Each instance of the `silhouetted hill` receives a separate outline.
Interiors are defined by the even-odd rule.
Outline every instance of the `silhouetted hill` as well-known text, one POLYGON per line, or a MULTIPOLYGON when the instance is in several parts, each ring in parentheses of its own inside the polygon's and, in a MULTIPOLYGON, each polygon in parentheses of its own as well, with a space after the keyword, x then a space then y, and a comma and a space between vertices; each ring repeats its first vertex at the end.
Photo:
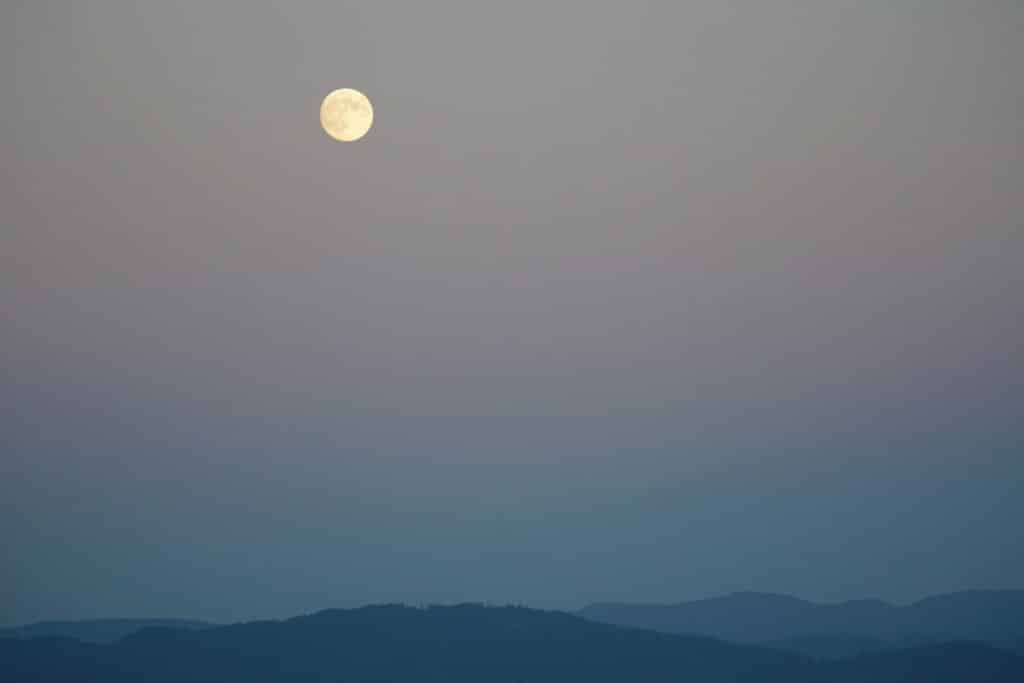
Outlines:
POLYGON ((785 639, 761 641, 757 644, 770 648, 792 652, 816 659, 840 659, 851 658, 859 655, 879 653, 908 647, 913 644, 899 644, 888 641, 853 635, 841 635, 819 634, 785 639))
POLYGON ((777 642, 814 636, 837 636, 886 641, 898 644, 934 642, 947 640, 1014 641, 1024 638, 1024 591, 971 591, 931 597, 906 606, 897 606, 877 600, 863 600, 832 604, 818 604, 787 596, 758 593, 736 593, 720 597, 669 605, 596 604, 582 609, 579 614, 596 621, 673 633, 703 634, 741 642, 777 642))
POLYGON ((65 639, 0 640, 0 679, 11 683, 73 681, 172 683, 304 683, 308 682, 383 683, 480 683, 652 682, 702 681, 725 682, 848 683, 965 681, 995 683, 1024 680, 1024 659, 1008 652, 967 644, 906 651, 839 662, 821 662, 764 648, 735 645, 706 637, 675 636, 596 623, 568 614, 510 607, 498 608, 466 605, 423 609, 384 605, 351 610, 332 610, 284 621, 257 622, 199 630, 145 629, 112 644, 98 645, 65 639))
POLYGON ((845 676, 853 676, 842 680, 865 680, 879 683, 917 681, 933 681, 937 683, 948 681, 962 681, 966 683, 1024 680, 1023 658, 1008 651, 979 643, 957 642, 869 655, 865 655, 831 664, 845 676))
POLYGON ((92 643, 110 643, 145 628, 165 628, 191 630, 209 628, 212 624, 200 621, 169 619, 104 619, 96 620, 40 622, 17 627, 0 629, 0 638, 19 638, 64 637, 92 643))

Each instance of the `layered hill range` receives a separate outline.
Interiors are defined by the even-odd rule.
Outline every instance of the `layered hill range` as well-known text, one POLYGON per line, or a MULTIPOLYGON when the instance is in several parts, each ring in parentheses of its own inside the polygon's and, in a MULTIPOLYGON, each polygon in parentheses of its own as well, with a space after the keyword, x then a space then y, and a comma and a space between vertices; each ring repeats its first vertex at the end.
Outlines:
POLYGON ((820 657, 839 657, 902 647, 955 640, 980 641, 1024 653, 1024 591, 969 591, 933 596, 905 606, 899 606, 878 600, 859 600, 827 604, 816 603, 785 595, 750 592, 741 592, 713 598, 670 604, 597 603, 580 610, 579 615, 595 621, 676 634, 700 634, 742 643, 761 644, 820 657))
POLYGON ((51 637, 68 638, 88 643, 110 643, 147 628, 158 628, 178 630, 197 630, 211 627, 215 624, 195 620, 173 619, 95 619, 97 620, 39 622, 11 628, 0 628, 0 638, 14 638, 18 639, 51 637))
POLYGON ((569 614, 520 608, 468 605, 422 608, 387 605, 347 610, 332 610, 281 621, 265 621, 201 628, 146 628, 109 643, 98 644, 57 636, 0 638, 0 679, 6 683, 86 681, 168 683, 328 683, 442 683, 503 683, 630 682, 711 681, 718 683, 938 683, 966 681, 973 683, 1017 683, 1024 680, 1024 658, 1007 650, 970 642, 947 642, 829 661, 759 646, 735 644, 704 636, 673 635, 600 623, 569 614))

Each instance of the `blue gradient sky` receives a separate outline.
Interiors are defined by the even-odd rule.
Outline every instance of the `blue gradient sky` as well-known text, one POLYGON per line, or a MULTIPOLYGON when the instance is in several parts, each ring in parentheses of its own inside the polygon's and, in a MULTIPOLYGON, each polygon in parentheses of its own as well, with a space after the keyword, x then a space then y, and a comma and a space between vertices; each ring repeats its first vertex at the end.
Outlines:
POLYGON ((0 527, 0 622, 124 615, 242 619, 378 601, 482 600, 570 608, 595 600, 669 601, 746 588, 823 599, 874 596, 901 601, 964 587, 1019 587, 1024 571, 1024 456, 1024 117, 1024 5, 1008 0, 589 2, 226 2, 37 1, 0 7, 0 527), (333 144, 317 126, 319 99, 335 87, 359 87, 375 101, 376 127, 358 144, 333 144))

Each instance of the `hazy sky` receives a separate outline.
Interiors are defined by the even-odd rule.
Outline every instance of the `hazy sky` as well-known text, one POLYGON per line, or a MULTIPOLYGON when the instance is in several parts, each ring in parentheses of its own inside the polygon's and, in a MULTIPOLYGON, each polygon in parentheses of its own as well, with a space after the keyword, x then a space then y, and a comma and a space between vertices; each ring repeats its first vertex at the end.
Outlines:
POLYGON ((103 616, 186 616, 228 621, 381 601, 493 601, 572 609, 592 600, 672 601, 749 588, 821 599, 875 596, 901 601, 967 587, 1019 587, 1024 568, 1024 262, 1024 5, 1016 0, 821 0, 224 2, 21 0, 0 6, 0 623, 103 616), (319 100, 336 87, 358 87, 375 102, 375 128, 358 144, 335 143, 318 127, 319 100))

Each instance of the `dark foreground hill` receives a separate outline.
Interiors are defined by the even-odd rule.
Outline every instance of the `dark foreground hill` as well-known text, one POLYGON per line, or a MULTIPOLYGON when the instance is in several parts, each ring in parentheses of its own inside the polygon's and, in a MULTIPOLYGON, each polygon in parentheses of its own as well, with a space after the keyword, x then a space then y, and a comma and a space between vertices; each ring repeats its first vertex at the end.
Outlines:
POLYGON ((0 629, 0 638, 20 638, 65 637, 91 643, 111 643, 131 634, 146 628, 162 628, 188 630, 208 628, 213 625, 202 621, 169 619, 101 619, 96 620, 40 622, 23 626, 0 629))
POLYGON ((705 637, 675 636, 594 623, 572 615, 509 607, 499 608, 467 605, 424 609, 393 606, 328 611, 284 621, 257 622, 199 630, 146 629, 112 644, 98 645, 67 639, 49 638, 0 641, 0 679, 9 683, 82 681, 172 683, 208 682, 285 683, 327 682, 362 683, 404 682, 491 683, 644 682, 696 681, 770 683, 859 683, 964 681, 998 683, 1024 680, 1024 658, 980 645, 952 644, 833 662, 819 662, 770 649, 730 644, 705 637))
POLYGON ((1003 643, 1024 640, 1024 591, 971 591, 931 597, 906 606, 897 606, 877 600, 862 600, 831 604, 818 604, 788 596, 760 593, 737 593, 720 597, 668 605, 597 604, 583 609, 579 614, 594 620, 618 625, 652 629, 668 633, 702 634, 740 642, 770 642, 781 646, 786 641, 805 647, 822 643, 834 648, 863 646, 868 651, 883 646, 917 644, 950 640, 970 640, 1003 643))

